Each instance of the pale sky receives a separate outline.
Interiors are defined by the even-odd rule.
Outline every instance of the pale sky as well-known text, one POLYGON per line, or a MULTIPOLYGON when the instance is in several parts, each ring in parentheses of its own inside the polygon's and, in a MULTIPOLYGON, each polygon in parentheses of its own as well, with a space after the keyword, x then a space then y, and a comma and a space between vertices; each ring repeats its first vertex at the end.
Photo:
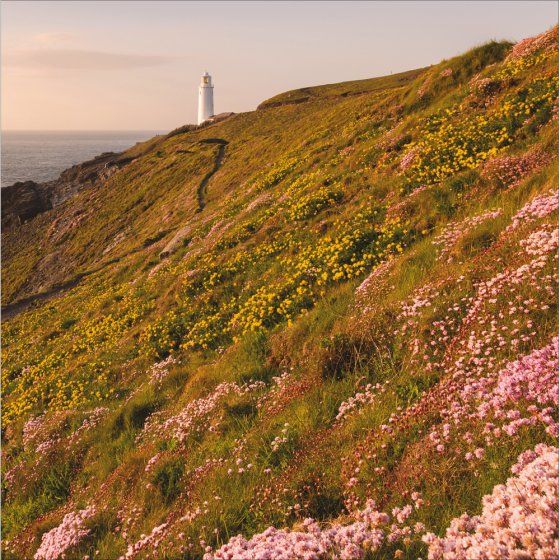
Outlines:
POLYGON ((1 5, 2 59, 2 130, 168 130, 196 121, 197 86, 205 69, 213 76, 216 112, 253 110, 262 101, 281 92, 300 87, 380 76, 437 63, 491 39, 515 41, 543 32, 558 22, 558 1, 375 2, 371 1, 255 2, 132 2, 33 2, 4 0, 1 5))

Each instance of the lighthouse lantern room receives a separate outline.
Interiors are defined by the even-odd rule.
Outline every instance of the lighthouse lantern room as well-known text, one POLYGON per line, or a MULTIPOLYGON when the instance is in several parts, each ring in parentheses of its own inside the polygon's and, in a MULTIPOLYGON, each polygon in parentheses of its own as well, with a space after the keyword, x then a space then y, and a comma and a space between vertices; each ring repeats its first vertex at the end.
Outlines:
POLYGON ((213 94, 212 78, 206 71, 201 78, 201 82, 199 87, 198 112, 198 125, 204 122, 214 115, 213 94))

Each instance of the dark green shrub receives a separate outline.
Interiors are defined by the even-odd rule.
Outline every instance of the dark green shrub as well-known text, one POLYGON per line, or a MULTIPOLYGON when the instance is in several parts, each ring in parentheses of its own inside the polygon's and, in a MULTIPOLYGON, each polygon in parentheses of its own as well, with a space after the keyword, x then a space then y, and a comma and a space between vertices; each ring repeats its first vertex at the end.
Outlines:
POLYGON ((56 503, 65 501, 69 495, 70 491, 70 483, 72 478, 73 466, 70 462, 68 462, 61 465, 57 465, 50 470, 44 478, 42 484, 42 492, 48 502, 56 503))
POLYGON ((184 472, 184 465, 181 459, 174 458, 157 468, 152 478, 152 483, 157 487, 166 503, 171 503, 180 494, 181 488, 180 481, 184 472))
POLYGON ((257 412, 257 408, 255 403, 250 401, 243 401, 230 405, 226 404, 224 407, 226 413, 230 416, 235 418, 250 417, 255 416, 257 412))
POLYGON ((342 379, 346 373, 354 371, 359 368, 360 362, 360 348, 361 344, 346 333, 337 333, 330 339, 324 339, 321 345, 324 349, 320 359, 320 372, 323 379, 342 379))
POLYGON ((61 322, 60 328, 64 330, 66 330, 73 326, 77 321, 77 319, 73 318, 67 318, 61 322))
POLYGON ((477 253, 478 251, 486 249, 492 245, 497 239, 499 235, 499 231, 496 231, 494 224, 488 223, 481 226, 463 236, 459 243, 458 250, 462 256, 471 256, 477 253))
POLYGON ((142 246, 145 248, 155 243, 160 240, 167 235, 168 231, 169 230, 165 230, 157 233, 153 235, 148 237, 143 241, 142 246))
POLYGON ((147 396, 139 400, 132 401, 125 405, 121 411, 114 420, 111 426, 111 430, 113 439, 117 438, 123 431, 135 431, 143 427, 145 421, 150 414, 156 410, 158 401, 152 400, 147 396))
POLYGON ((410 406, 414 402, 419 399, 420 395, 429 387, 429 383, 422 379, 415 379, 413 378, 403 384, 398 385, 396 388, 396 392, 399 398, 406 406, 410 406))
POLYGON ((457 194, 462 193, 466 191, 471 187, 475 185, 479 178, 479 172, 476 170, 468 170, 468 171, 458 174, 452 177, 449 182, 449 187, 451 191, 457 194))

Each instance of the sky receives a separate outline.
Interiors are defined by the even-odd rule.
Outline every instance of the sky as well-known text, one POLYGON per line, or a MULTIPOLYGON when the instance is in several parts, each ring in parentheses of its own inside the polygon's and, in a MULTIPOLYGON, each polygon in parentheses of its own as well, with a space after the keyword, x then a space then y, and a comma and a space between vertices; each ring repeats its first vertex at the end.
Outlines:
POLYGON ((223 2, 79 1, 67 2, 4 0, 1 5, 1 130, 142 130, 165 131, 196 121, 197 87, 205 70, 213 76, 215 113, 253 111, 260 102, 288 89, 374 77, 435 64, 492 39, 517 41, 544 31, 558 22, 558 1, 361 1, 223 2))

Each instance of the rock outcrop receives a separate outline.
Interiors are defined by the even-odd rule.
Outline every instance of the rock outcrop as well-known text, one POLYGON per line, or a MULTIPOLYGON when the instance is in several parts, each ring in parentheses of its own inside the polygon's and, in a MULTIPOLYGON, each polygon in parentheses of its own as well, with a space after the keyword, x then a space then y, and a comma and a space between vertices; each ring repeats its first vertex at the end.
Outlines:
POLYGON ((41 184, 38 184, 33 181, 26 181, 24 182, 18 182, 2 189, 1 193, 2 197, 1 213, 2 227, 10 227, 14 225, 20 224, 31 219, 40 213, 53 208, 48 196, 41 184))
POLYGON ((185 226, 180 228, 171 240, 160 253, 160 259, 164 259, 168 257, 175 252, 182 246, 187 244, 190 239, 192 230, 192 226, 185 226))
POLYGON ((2 189, 2 204, 1 215, 2 227, 7 228, 19 225, 33 218, 37 215, 58 206, 84 189, 106 180, 119 169, 134 159, 122 153, 107 152, 90 160, 72 167, 62 172, 58 179, 37 184, 33 181, 18 182, 2 189))

